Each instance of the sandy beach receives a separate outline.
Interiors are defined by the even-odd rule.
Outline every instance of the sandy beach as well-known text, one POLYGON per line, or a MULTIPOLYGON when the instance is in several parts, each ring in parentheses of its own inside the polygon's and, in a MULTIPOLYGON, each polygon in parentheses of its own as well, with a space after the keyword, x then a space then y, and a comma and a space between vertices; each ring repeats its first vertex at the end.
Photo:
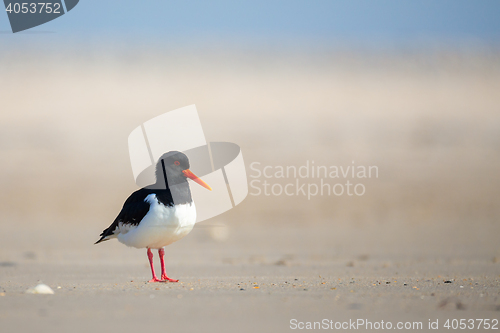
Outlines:
MULTIPOLYGON (((279 53, 244 54, 240 51, 186 50, 174 53, 156 50, 140 53, 75 56, 70 63, 62 61, 68 54, 41 53, 35 62, 30 56, 38 50, 0 55, 1 126, 0 275, 0 332, 128 332, 160 330, 174 332, 284 332, 293 330, 291 319, 298 323, 330 321, 334 324, 360 320, 387 323, 422 323, 422 331, 430 331, 428 323, 437 321, 442 332, 447 319, 500 319, 500 175, 499 55, 492 51, 469 53, 446 51, 360 55, 355 52, 279 53), (114 240, 93 246, 102 230, 112 222, 127 196, 136 189, 130 167, 126 140, 131 130, 159 114, 190 104, 196 104, 208 140, 234 142, 241 146, 250 180, 267 180, 251 171, 250 164, 258 161, 261 166, 299 166, 313 162, 325 166, 377 165, 378 177, 349 180, 365 185, 364 195, 316 195, 308 199, 303 195, 250 195, 240 205, 225 214, 198 224, 189 236, 166 248, 167 273, 181 282, 151 284, 146 251, 128 248, 114 240), (53 289, 55 295, 33 295, 24 292, 42 281, 53 289)), ((290 178, 272 178, 267 181, 283 186, 297 180, 290 178)), ((299 179, 309 185, 321 179, 299 179)))

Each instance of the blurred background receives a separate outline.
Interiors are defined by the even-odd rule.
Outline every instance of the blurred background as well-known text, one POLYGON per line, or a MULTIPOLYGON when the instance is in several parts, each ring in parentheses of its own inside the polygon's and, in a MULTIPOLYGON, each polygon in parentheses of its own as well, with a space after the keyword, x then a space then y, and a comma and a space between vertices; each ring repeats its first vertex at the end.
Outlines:
POLYGON ((6 15, 0 13, 0 218, 0 262, 70 262, 78 255, 78 263, 146 263, 145 254, 114 242, 93 246, 100 232, 112 222, 127 196, 136 189, 128 157, 127 137, 134 128, 153 117, 187 105, 196 104, 208 140, 234 142, 241 146, 247 167, 254 161, 265 165, 300 166, 313 159, 317 165, 377 165, 380 177, 364 181, 366 192, 363 196, 319 196, 308 200, 302 196, 250 196, 234 210, 199 225, 189 237, 167 248, 169 263, 286 264, 339 260, 348 262, 365 257, 464 258, 499 261, 500 247, 498 242, 500 209, 500 4, 496 1, 238 1, 86 1, 61 18, 24 32, 12 34, 6 15))

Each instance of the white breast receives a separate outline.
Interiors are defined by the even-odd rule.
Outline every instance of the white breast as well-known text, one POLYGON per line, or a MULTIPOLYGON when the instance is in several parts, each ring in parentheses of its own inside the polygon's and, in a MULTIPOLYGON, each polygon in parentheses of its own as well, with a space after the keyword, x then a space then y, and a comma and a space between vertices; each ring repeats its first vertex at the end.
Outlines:
POLYGON ((158 249, 170 244, 186 236, 193 228, 196 221, 196 209, 194 203, 179 205, 168 207, 158 202, 155 194, 150 194, 144 200, 150 204, 150 210, 142 220, 138 226, 125 225, 120 223, 117 232, 116 230, 118 240, 125 245, 137 248, 145 248, 158 249))

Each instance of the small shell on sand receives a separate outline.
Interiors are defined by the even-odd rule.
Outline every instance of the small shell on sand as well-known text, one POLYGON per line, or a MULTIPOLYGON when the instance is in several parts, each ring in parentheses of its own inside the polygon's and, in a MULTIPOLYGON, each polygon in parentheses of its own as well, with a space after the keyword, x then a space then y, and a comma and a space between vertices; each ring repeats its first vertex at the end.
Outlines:
POLYGON ((33 294, 54 294, 54 291, 48 286, 44 284, 38 284, 36 287, 28 289, 26 292, 26 293, 33 294))

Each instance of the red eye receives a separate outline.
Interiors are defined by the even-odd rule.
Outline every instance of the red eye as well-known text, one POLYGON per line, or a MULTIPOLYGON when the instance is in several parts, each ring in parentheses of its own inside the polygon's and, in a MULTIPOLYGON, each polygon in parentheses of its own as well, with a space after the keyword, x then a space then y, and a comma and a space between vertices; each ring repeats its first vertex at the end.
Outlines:
POLYGON ((175 161, 174 164, 178 166, 179 164, 180 166, 180 162, 179 161, 175 161))

